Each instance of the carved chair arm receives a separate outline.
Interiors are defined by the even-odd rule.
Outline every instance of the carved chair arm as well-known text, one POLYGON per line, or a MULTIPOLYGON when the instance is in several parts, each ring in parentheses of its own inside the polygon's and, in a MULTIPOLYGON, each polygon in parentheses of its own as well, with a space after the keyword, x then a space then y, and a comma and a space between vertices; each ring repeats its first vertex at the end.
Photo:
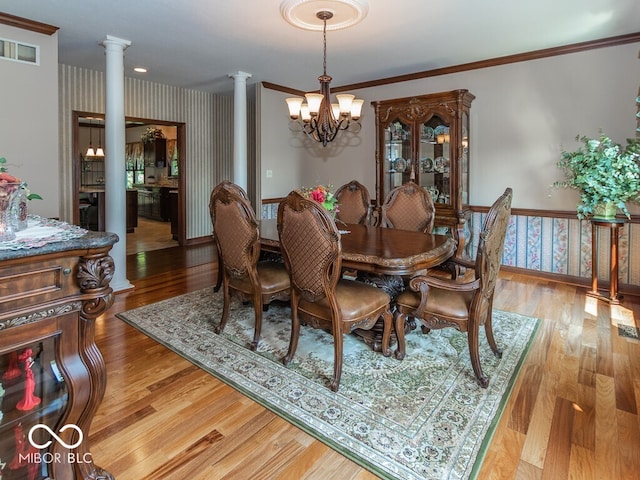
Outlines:
POLYGON ((447 261, 457 264, 466 268, 473 269, 475 268, 475 261, 457 256, 453 256, 447 261))
POLYGON ((480 285, 480 280, 476 279, 470 282, 461 283, 450 279, 426 275, 418 275, 410 279, 409 285, 411 289, 417 292, 422 292, 424 288, 435 287, 448 290, 461 292, 477 290, 480 285))
POLYGON ((421 296, 420 303, 415 312, 416 316, 421 317, 426 306, 429 289, 430 287, 434 287, 459 292, 468 292, 478 290, 480 286, 480 279, 476 279, 470 282, 461 283, 454 280, 424 275, 418 275, 410 279, 409 285, 412 290, 420 293, 421 296))

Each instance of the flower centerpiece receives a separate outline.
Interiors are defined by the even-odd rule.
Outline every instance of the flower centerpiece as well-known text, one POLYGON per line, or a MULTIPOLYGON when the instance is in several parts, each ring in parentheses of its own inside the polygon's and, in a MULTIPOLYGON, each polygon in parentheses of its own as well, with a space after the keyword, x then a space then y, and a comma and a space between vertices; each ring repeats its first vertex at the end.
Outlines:
POLYGON ((563 151, 557 165, 565 174, 565 180, 552 183, 553 188, 568 188, 580 190, 580 202, 577 206, 577 215, 580 220, 594 214, 597 218, 613 218, 618 208, 630 219, 630 214, 626 206, 627 202, 637 202, 640 198, 640 139, 628 139, 625 148, 613 141, 602 132, 598 140, 584 136, 575 138, 582 142, 583 146, 572 152, 563 151))
POLYGON ((304 196, 313 200, 321 204, 325 210, 327 210, 331 215, 335 217, 339 210, 339 207, 337 199, 331 190, 332 186, 318 185, 312 188, 303 187, 302 192, 304 196))
POLYGON ((149 143, 153 142, 157 139, 164 139, 165 137, 163 132, 161 129, 154 127, 148 127, 142 135, 141 140, 145 143, 149 143))

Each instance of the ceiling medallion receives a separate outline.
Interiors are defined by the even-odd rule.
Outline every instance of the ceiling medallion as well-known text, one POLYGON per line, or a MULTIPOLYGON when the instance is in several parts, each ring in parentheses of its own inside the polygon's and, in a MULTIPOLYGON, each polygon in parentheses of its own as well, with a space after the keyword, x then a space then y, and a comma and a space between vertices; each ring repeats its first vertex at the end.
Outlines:
POLYGON ((366 17, 369 7, 366 0, 284 0, 281 4, 281 13, 287 22, 296 27, 313 31, 322 31, 325 25, 322 19, 318 17, 319 12, 330 12, 332 15, 332 21, 326 23, 326 30, 336 30, 346 28, 356 24, 366 17))

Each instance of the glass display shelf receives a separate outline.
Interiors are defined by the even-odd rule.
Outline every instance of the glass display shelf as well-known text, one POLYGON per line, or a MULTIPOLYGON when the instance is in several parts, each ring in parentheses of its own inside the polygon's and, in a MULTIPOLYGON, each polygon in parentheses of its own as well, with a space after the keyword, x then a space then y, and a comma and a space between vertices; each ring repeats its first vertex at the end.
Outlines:
POLYGON ((0 353, 0 416, 0 479, 5 480, 42 480, 52 476, 48 445, 52 443, 53 438, 51 433, 61 421, 67 408, 69 397, 68 390, 62 373, 55 358, 58 345, 58 335, 0 353))

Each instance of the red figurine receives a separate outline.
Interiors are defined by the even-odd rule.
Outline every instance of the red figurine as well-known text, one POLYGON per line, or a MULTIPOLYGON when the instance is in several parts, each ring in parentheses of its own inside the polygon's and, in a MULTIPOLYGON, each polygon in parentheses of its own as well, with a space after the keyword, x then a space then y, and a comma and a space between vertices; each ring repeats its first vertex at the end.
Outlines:
POLYGON ((34 363, 32 357, 32 350, 28 347, 19 355, 18 360, 24 364, 25 375, 24 386, 24 397, 17 403, 16 407, 18 410, 27 411, 40 404, 41 400, 40 398, 34 395, 35 385, 35 380, 31 367, 34 363))
POLYGON ((8 466, 10 470, 15 470, 23 466, 21 460, 24 460, 24 458, 21 459, 21 454, 23 454, 26 449, 26 440, 21 423, 19 423, 14 426, 15 452, 14 456, 8 466))
POLYGON ((14 351, 10 353, 9 364, 7 368, 2 377, 3 381, 8 381, 16 378, 20 376, 21 372, 18 366, 18 361, 17 352, 14 351))
POLYGON ((26 466, 27 472, 28 480, 35 480, 38 470, 38 463, 34 463, 34 455, 37 451, 37 449, 27 441, 23 431, 22 424, 20 423, 14 426, 15 448, 15 454, 8 466, 10 470, 16 470, 26 466))

